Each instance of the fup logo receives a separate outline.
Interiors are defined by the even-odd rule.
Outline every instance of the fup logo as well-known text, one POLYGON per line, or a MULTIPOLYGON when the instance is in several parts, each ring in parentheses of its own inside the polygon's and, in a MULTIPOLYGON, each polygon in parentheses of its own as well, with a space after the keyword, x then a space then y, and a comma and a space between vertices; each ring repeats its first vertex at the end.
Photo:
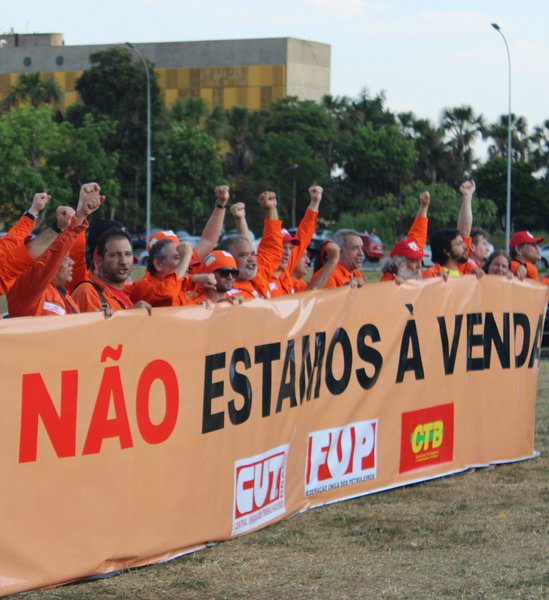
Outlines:
POLYGON ((285 512, 285 479, 289 445, 284 445, 255 456, 235 461, 234 480, 233 534, 238 534, 252 529, 271 520, 285 512))
POLYGON ((400 465, 399 473, 402 473, 435 465, 453 460, 454 414, 454 405, 450 404, 441 405, 402 414, 402 423, 400 465))
POLYGON ((377 466, 377 432, 378 420, 365 421, 352 423, 341 427, 311 432, 308 438, 306 470, 305 475, 305 495, 310 495, 327 491, 334 488, 343 487, 375 478, 377 466))

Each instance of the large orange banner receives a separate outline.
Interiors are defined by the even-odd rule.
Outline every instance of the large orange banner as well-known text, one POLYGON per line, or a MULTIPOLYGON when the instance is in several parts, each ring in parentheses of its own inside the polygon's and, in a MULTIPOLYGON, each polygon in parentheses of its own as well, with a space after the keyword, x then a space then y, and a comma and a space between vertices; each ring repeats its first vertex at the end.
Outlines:
POLYGON ((369 284, 361 289, 326 290, 235 306, 176 308, 119 312, 107 320, 100 314, 5 320, 0 322, 3 395, 0 407, 0 457, 3 477, 0 576, 0 593, 7 594, 166 559, 219 540, 243 534, 314 506, 456 472, 472 466, 527 458, 534 456, 534 416, 543 317, 548 297, 548 287, 493 278, 464 277, 460 280, 369 284))

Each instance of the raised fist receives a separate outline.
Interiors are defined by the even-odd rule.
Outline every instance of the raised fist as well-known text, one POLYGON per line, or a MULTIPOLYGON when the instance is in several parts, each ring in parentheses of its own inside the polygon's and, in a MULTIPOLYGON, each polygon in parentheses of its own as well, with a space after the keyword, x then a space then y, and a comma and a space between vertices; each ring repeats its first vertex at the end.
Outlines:
POLYGON ((309 188, 308 190, 310 195, 311 201, 320 203, 319 202, 321 201, 323 193, 323 188, 320 186, 315 185, 310 187, 309 188))
POLYGON ((230 211, 234 218, 237 219, 242 219, 246 217, 245 204, 241 202, 237 202, 230 207, 230 211))
POLYGON ((230 196, 229 195, 229 187, 226 185, 220 185, 215 188, 215 193, 217 201, 221 204, 225 205, 228 201, 230 196))
POLYGON ((75 213, 74 209, 65 206, 61 206, 56 209, 57 226, 61 229, 65 229, 69 224, 75 213))
POLYGON ((182 259, 192 255, 193 249, 193 248, 191 243, 187 241, 184 241, 177 244, 176 248, 179 255, 182 259))
POLYGON ((420 205, 424 207, 429 207, 430 201, 430 193, 427 191, 423 191, 425 192, 420 193, 419 199, 420 201, 420 205))
POLYGON ((338 245, 333 242, 328 242, 325 247, 325 254, 327 261, 335 262, 339 262, 340 253, 340 249, 338 245))
POLYGON ((41 192, 34 195, 33 201, 30 209, 28 211, 36 217, 37 217, 41 211, 45 208, 46 204, 51 200, 51 195, 45 192, 41 192))
POLYGON ((460 186, 459 190, 462 195, 470 197, 474 194, 476 187, 475 182, 472 180, 468 180, 463 182, 460 186))
POLYGON ((259 204, 265 209, 276 208, 277 204, 276 194, 271 191, 266 191, 261 193, 258 199, 259 204))

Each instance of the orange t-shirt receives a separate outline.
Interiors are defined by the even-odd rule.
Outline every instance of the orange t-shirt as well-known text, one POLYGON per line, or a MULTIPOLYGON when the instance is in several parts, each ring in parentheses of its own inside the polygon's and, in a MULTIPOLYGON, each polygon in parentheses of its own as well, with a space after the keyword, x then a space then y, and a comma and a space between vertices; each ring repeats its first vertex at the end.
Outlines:
POLYGON ((62 294, 52 282, 61 264, 74 241, 88 226, 87 220, 81 226, 74 226, 74 218, 72 224, 62 232, 43 255, 38 258, 26 272, 19 276, 7 295, 10 317, 33 316, 41 315, 62 314, 69 312, 79 312, 74 310, 75 306, 73 299, 62 294))
POLYGON ((189 279, 186 277, 178 280, 175 273, 164 275, 159 279, 147 271, 142 278, 135 282, 132 286, 130 296, 133 302, 143 300, 154 306, 160 307, 171 306, 180 306, 192 303, 193 299, 188 295, 189 289, 189 279))
MULTIPOLYGON (((363 279, 362 274, 356 268, 350 271, 340 263, 338 263, 327 282, 325 288, 332 288, 341 287, 350 283, 352 279, 358 278, 363 279)), ((314 282, 320 271, 319 268, 314 274, 310 283, 314 282)))
POLYGON ((513 274, 516 275, 518 267, 522 265, 526 268, 527 272, 527 278, 533 279, 539 281, 539 276, 537 268, 531 263, 521 263, 512 259, 510 269, 513 274))
POLYGON ((23 215, 4 237, 0 238, 0 294, 5 293, 11 288, 17 278, 34 264, 34 260, 30 255, 24 243, 26 239, 34 229, 35 223, 32 218, 23 215))
POLYGON ((257 275, 250 281, 235 281, 233 289, 228 293, 232 296, 237 295, 241 295, 245 299, 262 298, 271 298, 269 283, 273 274, 279 268, 282 257, 282 245, 281 220, 266 219, 264 222, 263 237, 258 248, 257 259, 257 275))
POLYGON ((123 310, 131 307, 132 303, 128 293, 131 289, 120 290, 109 285, 95 275, 91 274, 89 280, 81 282, 72 294, 73 299, 76 301, 81 312, 92 312, 104 309, 99 295, 93 283, 99 286, 107 304, 113 311, 123 310))
POLYGON ((291 275, 310 243, 316 229, 316 225, 318 216, 318 212, 307 208, 306 212, 298 227, 295 238, 300 243, 293 245, 290 259, 285 270, 280 273, 279 277, 272 277, 269 286, 271 297, 276 297, 282 295, 290 294, 295 292, 294 283, 294 279, 291 275))

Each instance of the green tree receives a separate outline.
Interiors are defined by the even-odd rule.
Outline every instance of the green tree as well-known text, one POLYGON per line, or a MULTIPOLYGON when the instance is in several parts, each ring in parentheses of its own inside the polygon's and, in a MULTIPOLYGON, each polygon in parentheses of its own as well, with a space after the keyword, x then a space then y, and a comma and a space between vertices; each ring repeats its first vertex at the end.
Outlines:
MULTIPOLYGON (((295 181, 295 205, 296 225, 304 213, 309 201, 307 191, 312 182, 323 183, 323 179, 326 175, 324 162, 316 156, 314 151, 306 142, 303 136, 298 131, 277 133, 272 132, 267 134, 255 158, 251 171, 251 176, 258 185, 258 192, 268 188, 276 192, 279 197, 278 210, 287 227, 294 226, 292 216, 293 212, 294 188, 295 181)), ((262 215, 254 202, 251 207, 252 226, 257 229, 261 228, 262 215)), ((323 202, 323 214, 327 215, 327 204, 323 202)))
MULTIPOLYGON (((549 228, 549 191, 542 181, 536 179, 533 175, 535 168, 531 163, 514 161, 512 165, 512 180, 511 201, 512 229, 516 230, 549 228)), ((497 207, 499 222, 502 228, 504 228, 506 207, 507 173, 507 160, 499 157, 490 160, 475 173, 478 193, 483 197, 492 199, 497 207)))
POLYGON ((36 108, 29 106, 19 109, 14 109, 0 116, 0 161, 3 166, 0 172, 0 218, 9 226, 30 206, 34 192, 47 190, 59 204, 72 201, 72 192, 68 180, 64 178, 60 169, 52 159, 62 146, 62 137, 57 124, 53 119, 49 107, 36 108))
POLYGON ((76 197, 81 184, 90 181, 97 181, 101 187, 101 193, 106 196, 106 203, 101 207, 101 212, 108 214, 110 218, 115 218, 120 188, 116 172, 119 157, 117 152, 111 153, 106 152, 105 147, 107 141, 115 132, 115 126, 113 122, 105 119, 96 121, 91 114, 86 114, 81 127, 75 127, 69 122, 65 121, 59 125, 59 131, 62 137, 61 143, 51 161, 70 183, 76 197))
POLYGON ((404 139, 398 126, 393 125, 375 130, 371 123, 357 126, 354 136, 343 151, 345 178, 345 185, 362 207, 366 199, 389 193, 398 195, 401 187, 410 179, 417 155, 413 141, 404 139))
MULTIPOLYGON (((490 124, 483 129, 483 138, 492 140, 487 150, 489 157, 507 157, 508 153, 508 115, 501 115, 495 123, 490 124)), ((528 160, 529 153, 530 139, 527 133, 527 123, 525 118, 511 114, 511 133, 512 159, 524 162, 528 160)))
MULTIPOLYGON (((125 48, 116 47, 95 53, 90 56, 92 66, 76 81, 76 88, 85 106, 85 110, 77 110, 66 113, 72 122, 82 123, 83 113, 87 111, 92 113, 97 121, 107 118, 115 123, 116 132, 105 141, 106 150, 110 153, 118 153, 119 159, 117 174, 120 184, 120 217, 132 230, 141 227, 144 220, 147 134, 146 121, 147 109, 146 76, 142 62, 125 48)), ((153 155, 158 152, 165 138, 163 131, 167 125, 156 72, 152 63, 148 62, 150 77, 152 122, 153 128, 153 155)))
POLYGON ((2 109, 7 110, 26 105, 30 105, 36 108, 46 104, 55 107, 59 106, 62 96, 61 88, 57 82, 52 78, 48 78, 44 79, 39 72, 20 74, 16 84, 8 89, 8 92, 2 104, 2 109))
POLYGON ((542 171, 542 177, 548 187, 549 185, 549 119, 544 121, 542 125, 535 127, 530 139, 531 147, 531 160, 536 169, 542 171))
POLYGON ((167 143, 162 153, 156 157, 155 180, 157 181, 152 209, 152 222, 155 226, 174 229, 182 228, 189 229, 194 233, 200 230, 209 216, 212 206, 213 189, 223 181, 221 162, 215 141, 200 127, 192 127, 180 122, 175 122, 171 124, 167 143))
POLYGON ((453 185, 458 185, 477 163, 473 150, 473 144, 485 128, 483 117, 475 115, 474 110, 470 105, 443 109, 440 125, 445 134, 447 146, 451 153, 450 161, 447 166, 448 170, 447 181, 453 185))

